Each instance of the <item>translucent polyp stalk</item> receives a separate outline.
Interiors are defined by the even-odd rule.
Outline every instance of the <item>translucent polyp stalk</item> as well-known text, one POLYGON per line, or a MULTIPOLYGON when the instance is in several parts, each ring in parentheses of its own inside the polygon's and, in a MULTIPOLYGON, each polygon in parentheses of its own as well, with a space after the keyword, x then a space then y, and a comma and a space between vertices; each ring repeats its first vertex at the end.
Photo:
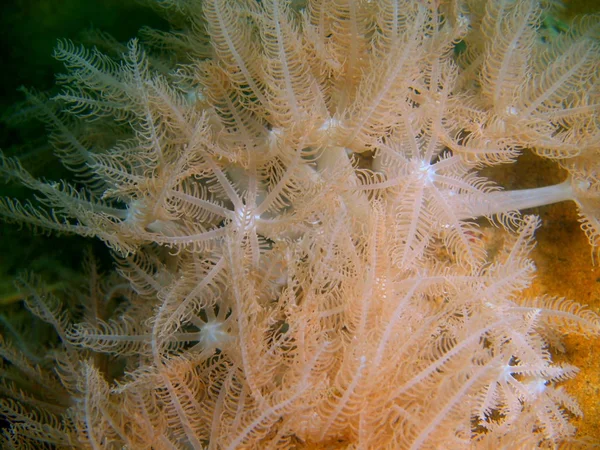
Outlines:
POLYGON ((469 218, 494 215, 511 211, 520 210, 542 206, 569 200, 576 201, 571 180, 567 180, 559 184, 537 188, 507 191, 499 191, 487 193, 483 201, 473 201, 472 197, 467 199, 466 196, 458 196, 459 209, 463 219, 469 218))

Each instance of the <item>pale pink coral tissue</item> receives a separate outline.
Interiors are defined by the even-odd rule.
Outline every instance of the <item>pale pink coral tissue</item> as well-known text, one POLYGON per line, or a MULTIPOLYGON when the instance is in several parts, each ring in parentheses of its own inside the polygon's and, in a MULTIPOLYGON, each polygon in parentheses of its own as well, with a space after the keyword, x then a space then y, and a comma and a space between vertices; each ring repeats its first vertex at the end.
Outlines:
POLYGON ((58 79, 62 92, 53 98, 28 90, 28 100, 48 126, 57 159, 76 173, 72 181, 36 179, 18 159, 2 156, 0 174, 37 192, 35 202, 0 199, 0 216, 39 229, 99 238, 114 251, 116 272, 102 276, 88 257, 89 288, 75 305, 46 290, 33 274, 17 280, 30 313, 54 326, 59 344, 38 361, 8 338, 0 340, 3 362, 0 412, 10 424, 3 436, 3 448, 162 449, 528 449, 586 445, 570 420, 583 412, 558 382, 577 376, 577 367, 552 361, 563 334, 600 335, 600 317, 574 299, 524 296, 537 272, 530 255, 541 220, 520 210, 563 201, 574 201, 595 258, 600 246, 600 18, 582 17, 568 31, 545 33, 541 23, 551 5, 534 1, 311 0, 291 3, 284 0, 155 0, 175 26, 173 33, 144 29, 141 39, 122 45, 106 39, 105 52, 61 40, 54 53, 67 69, 58 79), (506 190, 480 172, 486 167, 513 164, 524 149, 554 161, 569 173, 564 182, 528 190, 506 190))

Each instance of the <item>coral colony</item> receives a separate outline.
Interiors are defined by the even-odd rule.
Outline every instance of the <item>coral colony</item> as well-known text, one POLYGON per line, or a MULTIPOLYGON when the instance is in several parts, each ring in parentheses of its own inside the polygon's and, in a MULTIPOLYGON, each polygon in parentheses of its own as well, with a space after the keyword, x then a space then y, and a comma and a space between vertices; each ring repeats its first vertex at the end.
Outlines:
POLYGON ((1 157, 0 174, 35 191, 31 201, 2 198, 0 212, 4 219, 39 229, 99 238, 113 250, 116 272, 99 274, 92 257, 86 259, 89 284, 72 300, 50 292, 34 274, 17 279, 29 313, 52 326, 57 337, 35 353, 24 351, 25 329, 6 333, 0 342, 2 358, 0 411, 10 425, 3 433, 3 448, 162 449, 514 449, 553 448, 579 440, 571 418, 582 414, 578 405, 557 382, 576 376, 577 368, 552 362, 563 334, 599 335, 599 315, 571 300, 523 295, 536 273, 529 255, 540 220, 521 209, 568 200, 577 203, 582 226, 597 257, 600 244, 600 19, 588 16, 573 22, 569 31, 549 33, 541 24, 553 5, 530 0, 307 0, 155 0, 174 29, 170 32, 143 29, 139 38, 123 45, 98 32, 95 48, 60 41, 54 55, 65 67, 58 96, 27 91, 28 104, 47 125, 56 156, 75 176, 65 181, 35 178, 17 158, 1 157), (519 191, 504 190, 480 172, 486 167, 513 164, 526 149, 565 168, 569 176, 560 184, 519 191), (488 236, 502 235, 494 249, 488 236))

